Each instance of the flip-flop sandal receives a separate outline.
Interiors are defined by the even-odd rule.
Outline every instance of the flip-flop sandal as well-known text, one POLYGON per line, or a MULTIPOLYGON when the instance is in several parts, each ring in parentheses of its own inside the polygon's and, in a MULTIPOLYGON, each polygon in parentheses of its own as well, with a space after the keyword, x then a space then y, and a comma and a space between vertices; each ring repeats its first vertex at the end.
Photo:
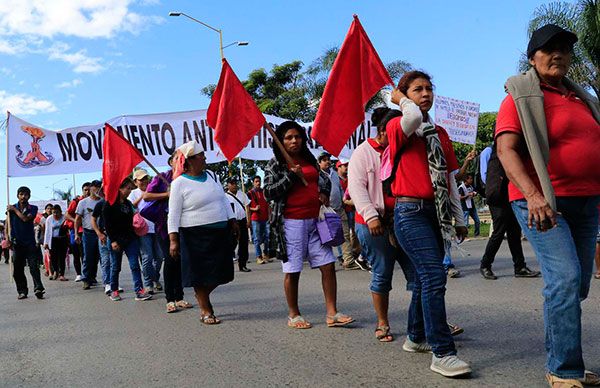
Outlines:
POLYGON ((579 380, 575 379, 563 379, 553 375, 549 373, 546 374, 546 379, 552 388, 583 388, 582 384, 579 380))
POLYGON ((216 325, 221 323, 221 320, 217 319, 214 314, 207 314, 209 315, 204 315, 200 317, 200 321, 204 324, 209 325, 216 325))
POLYGON ((591 371, 585 369, 584 374, 584 378, 578 380, 581 382, 585 385, 592 386, 600 386, 600 375, 591 371))
POLYGON ((382 325, 384 326, 379 326, 375 329, 376 337, 378 341, 383 343, 392 342, 394 339, 393 335, 390 332, 390 327, 386 325, 382 325), (381 334, 377 334, 377 332, 381 332, 381 334))
POLYGON ((176 307, 186 309, 192 308, 193 306, 192 304, 184 300, 180 300, 175 302, 176 307))
POLYGON ((448 326, 450 330, 451 335, 454 336, 461 334, 464 332, 464 329, 457 325, 447 322, 448 326))
POLYGON ((352 317, 343 314, 338 312, 333 316, 326 316, 326 320, 328 328, 329 327, 342 327, 347 325, 355 321, 352 317))
POLYGON ((307 321, 300 315, 297 316, 293 318, 289 317, 288 316, 288 321, 287 323, 288 327, 295 329, 308 329, 312 328, 312 324, 307 321))
POLYGON ((600 279, 600 273, 596 273, 595 275, 594 273, 594 278, 596 279, 600 279))
POLYGON ((173 313, 178 311, 177 307, 175 303, 176 302, 170 302, 166 304, 166 312, 169 313, 173 313))

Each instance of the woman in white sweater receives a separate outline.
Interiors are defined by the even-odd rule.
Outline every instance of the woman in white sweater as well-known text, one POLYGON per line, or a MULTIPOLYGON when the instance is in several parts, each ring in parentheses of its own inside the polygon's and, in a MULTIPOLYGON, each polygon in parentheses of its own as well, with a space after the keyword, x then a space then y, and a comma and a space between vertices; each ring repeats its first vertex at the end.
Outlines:
POLYGON ((173 257, 181 257, 182 271, 182 279, 184 287, 193 286, 201 312, 201 322, 208 325, 217 324, 221 322, 215 315, 210 299, 210 293, 218 286, 232 281, 234 277, 233 262, 231 258, 233 254, 233 238, 238 236, 237 223, 233 211, 215 174, 206 170, 206 160, 203 147, 194 140, 179 147, 180 157, 185 158, 184 173, 172 182, 169 200, 168 228, 170 243, 170 252, 173 257))
POLYGON ((45 224, 44 243, 44 249, 49 250, 50 252, 50 265, 51 273, 49 277, 50 280, 57 279, 61 281, 69 280, 64 277, 65 269, 65 265, 68 242, 67 234, 68 230, 64 224, 65 218, 62 212, 60 205, 54 205, 52 209, 52 215, 47 217, 45 224))

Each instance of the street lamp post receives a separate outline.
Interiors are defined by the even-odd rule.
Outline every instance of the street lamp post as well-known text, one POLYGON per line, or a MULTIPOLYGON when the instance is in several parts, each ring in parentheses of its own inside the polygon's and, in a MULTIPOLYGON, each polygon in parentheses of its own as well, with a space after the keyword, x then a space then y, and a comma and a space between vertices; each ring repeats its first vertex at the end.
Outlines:
POLYGON ((221 59, 224 59, 224 49, 233 45, 246 46, 250 43, 246 41, 237 41, 229 44, 225 46, 223 44, 223 39, 222 30, 214 27, 195 18, 183 12, 169 12, 169 16, 176 17, 180 16, 184 16, 195 22, 196 22, 218 33, 219 35, 219 40, 220 44, 219 44, 221 59))
MULTIPOLYGON (((250 43, 247 41, 236 41, 229 44, 223 46, 223 41, 222 30, 209 25, 193 17, 182 12, 173 12, 169 12, 169 16, 176 17, 180 16, 184 16, 195 22, 196 22, 218 33, 219 34, 220 46, 219 44, 221 58, 223 61, 224 57, 224 49, 231 46, 235 45, 240 46, 246 46, 250 43)), ((245 191, 244 183, 243 178, 243 168, 242 161, 241 157, 238 157, 239 163, 242 191, 245 191)))
MULTIPOLYGON (((56 199, 55 196, 55 185, 63 181, 68 180, 67 178, 63 178, 53 183, 52 184, 52 199, 56 199)), ((46 186, 47 188, 49 187, 47 186, 46 186)))

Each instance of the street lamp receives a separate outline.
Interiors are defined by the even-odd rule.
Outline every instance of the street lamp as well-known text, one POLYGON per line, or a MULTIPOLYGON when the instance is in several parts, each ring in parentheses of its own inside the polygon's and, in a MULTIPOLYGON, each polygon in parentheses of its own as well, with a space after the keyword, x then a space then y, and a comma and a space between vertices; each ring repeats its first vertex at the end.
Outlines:
POLYGON ((173 12, 169 12, 169 16, 177 17, 180 16, 184 16, 218 33, 219 37, 220 45, 219 43, 221 59, 224 59, 224 49, 233 45, 242 46, 246 46, 250 43, 247 41, 237 41, 229 44, 225 46, 223 46, 222 30, 211 26, 205 23, 182 12, 175 12, 171 11, 173 12))

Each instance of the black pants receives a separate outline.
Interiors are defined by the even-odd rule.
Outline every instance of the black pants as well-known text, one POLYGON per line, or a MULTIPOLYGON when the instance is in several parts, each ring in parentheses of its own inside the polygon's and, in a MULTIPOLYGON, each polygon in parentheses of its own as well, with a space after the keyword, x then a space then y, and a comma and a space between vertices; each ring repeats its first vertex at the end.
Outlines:
POLYGON ((24 272, 25 265, 27 263, 34 285, 34 291, 43 291, 44 289, 41 279, 38 260, 40 250, 38 246, 34 244, 30 245, 15 245, 13 257, 14 265, 14 270, 13 277, 15 281, 18 293, 28 295, 28 288, 27 279, 24 272))
MULTIPOLYGON (((234 244, 237 243, 238 249, 238 265, 240 269, 245 268, 247 264, 249 256, 248 250, 249 238, 248 227, 246 219, 238 220, 237 222, 240 230, 239 241, 234 241, 234 244)), ((235 244, 234 246, 234 253, 235 251, 235 244)))
POLYGON ((481 261, 481 268, 487 268, 491 269, 492 264, 499 249, 505 234, 507 235, 508 243, 514 265, 515 271, 519 270, 526 266, 521 241, 521 229, 511 208, 509 205, 503 207, 489 206, 493 222, 493 232, 488 241, 485 252, 481 261))
POLYGON ((51 271, 59 276, 64 276, 65 272, 66 253, 68 244, 67 237, 53 237, 50 252, 50 265, 51 271))
POLYGON ((157 236, 164 259, 163 276, 163 288, 167 302, 175 302, 183 299, 184 293, 182 285, 181 268, 181 258, 174 259, 169 253, 170 251, 170 245, 169 238, 163 239, 159 234, 157 236))
MULTIPOLYGON (((9 262, 9 258, 10 252, 9 254, 9 249, 2 249, 1 254, 2 255, 4 256, 4 262, 7 263, 9 262)), ((0 257, 1 259, 1 255, 0 257)))
POLYGON ((82 244, 72 243, 74 244, 69 244, 69 252, 72 254, 73 258, 73 263, 76 273, 76 274, 81 276, 82 272, 81 270, 82 268, 82 263, 83 251, 82 244))

